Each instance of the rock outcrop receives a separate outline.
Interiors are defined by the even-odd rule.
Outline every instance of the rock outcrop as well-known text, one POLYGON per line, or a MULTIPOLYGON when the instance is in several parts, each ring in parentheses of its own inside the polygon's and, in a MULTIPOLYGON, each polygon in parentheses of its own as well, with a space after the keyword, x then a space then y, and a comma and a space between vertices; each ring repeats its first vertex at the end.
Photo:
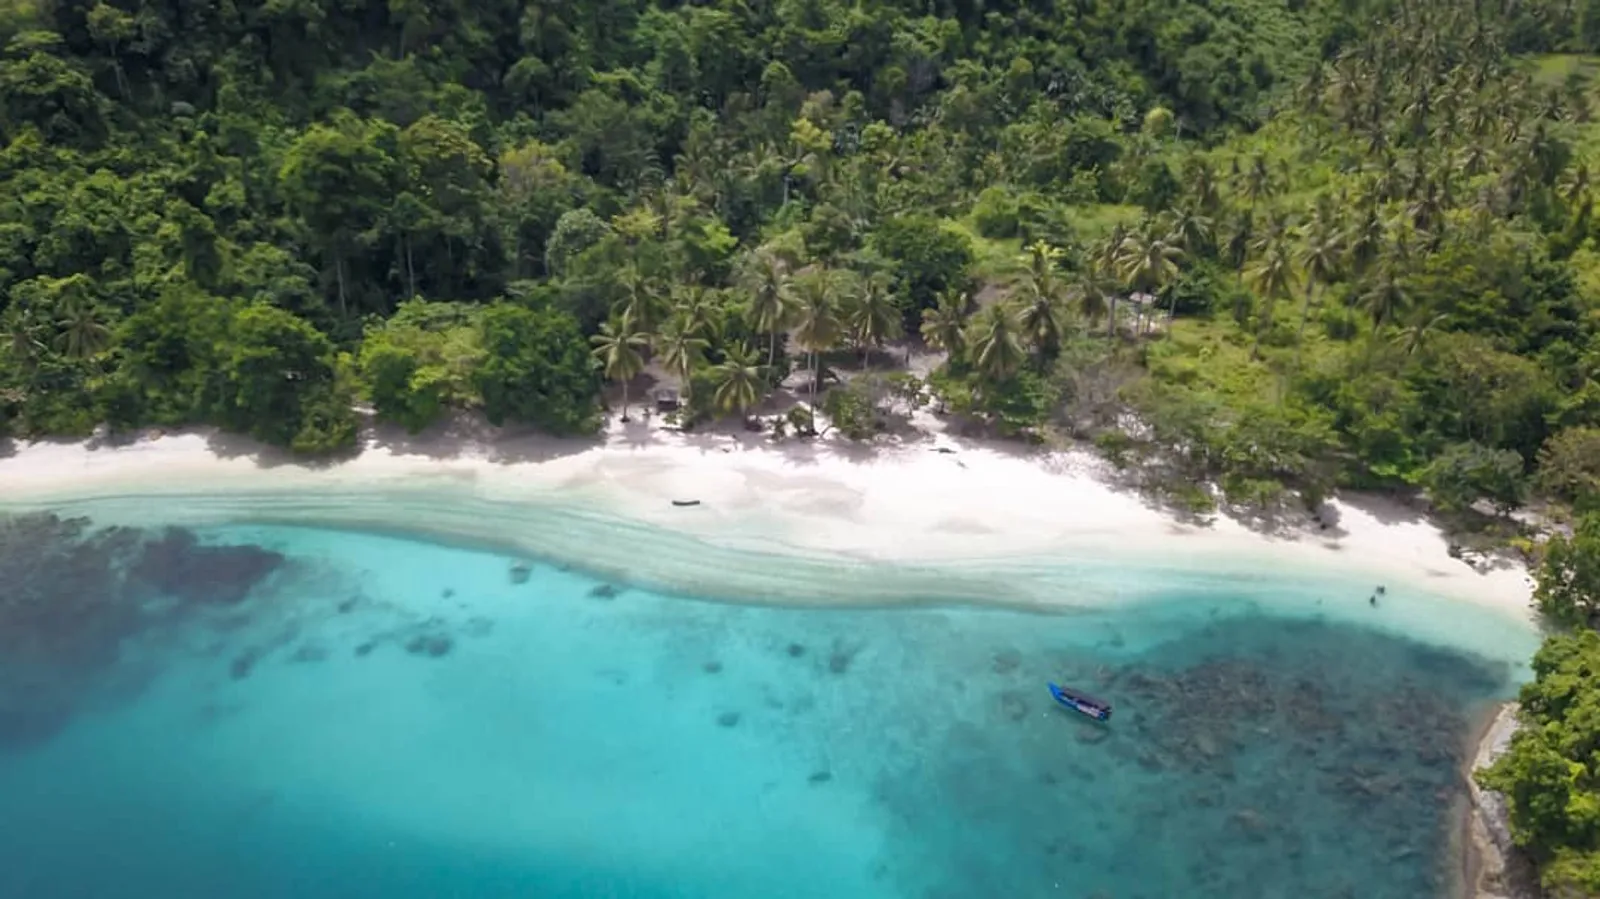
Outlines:
MULTIPOLYGON (((1470 810, 1467 835, 1471 842, 1466 895, 1471 899, 1541 899, 1537 876, 1527 858, 1512 843, 1508 806, 1504 796, 1496 791, 1484 789, 1469 777, 1470 810)), ((1518 727, 1517 704, 1504 705, 1495 716, 1479 744, 1470 771, 1488 767, 1507 751, 1512 737, 1518 727)))

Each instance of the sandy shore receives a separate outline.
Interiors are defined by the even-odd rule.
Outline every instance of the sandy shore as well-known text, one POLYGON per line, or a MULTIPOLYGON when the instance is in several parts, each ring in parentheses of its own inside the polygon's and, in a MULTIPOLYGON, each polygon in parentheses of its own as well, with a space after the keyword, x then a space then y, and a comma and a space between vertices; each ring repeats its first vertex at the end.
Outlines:
MULTIPOLYGON (((1046 452, 965 441, 934 432, 914 443, 868 448, 831 440, 774 443, 760 434, 683 435, 639 422, 614 425, 601 441, 570 441, 464 426, 422 439, 375 432, 355 459, 317 468, 294 464, 230 437, 202 432, 149 437, 112 447, 85 442, 20 444, 0 460, 0 508, 50 507, 98 499, 95 515, 136 519, 151 498, 163 498, 162 508, 189 509, 196 521, 236 518, 338 522, 454 534, 609 560, 619 569, 652 554, 683 577, 715 578, 695 546, 768 554, 821 576, 843 564, 895 564, 924 573, 925 585, 954 586, 960 569, 1002 560, 1125 560, 1172 569, 1322 574, 1463 599, 1529 622, 1530 578, 1518 567, 1481 572, 1449 556, 1443 534, 1408 508, 1367 497, 1333 501, 1336 523, 1322 531, 1308 524, 1268 533, 1223 517, 1204 525, 1183 523, 1110 482, 1101 463, 1087 452, 1046 452), (648 525, 659 543, 622 549, 575 522, 598 518, 648 525), (518 507, 560 509, 567 515, 517 516, 518 507), (699 500, 697 507, 674 506, 673 500, 699 500)), ((775 580, 731 585, 749 591, 778 587, 775 580)))

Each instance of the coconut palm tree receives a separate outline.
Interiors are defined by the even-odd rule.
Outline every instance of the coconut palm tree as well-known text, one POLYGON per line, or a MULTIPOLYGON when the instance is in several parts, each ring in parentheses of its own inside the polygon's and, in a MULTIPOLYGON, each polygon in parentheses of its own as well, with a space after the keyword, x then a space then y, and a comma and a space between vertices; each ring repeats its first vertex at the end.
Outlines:
POLYGON ((985 377, 994 382, 1003 381, 1018 371, 1026 360, 1026 352, 1022 344, 1019 325, 1014 315, 1004 304, 995 304, 986 308, 971 320, 966 338, 972 363, 985 377))
POLYGON ((1362 214, 1349 239, 1347 252, 1352 269, 1358 277, 1364 277, 1380 256, 1387 241, 1387 233, 1382 219, 1375 206, 1369 206, 1362 214))
POLYGON ((710 341, 700 336, 695 324, 684 316, 680 315, 668 322, 654 342, 663 366, 679 379, 686 405, 692 395, 692 379, 694 371, 704 362, 704 356, 710 341))
POLYGON ((1446 313, 1434 313, 1428 310, 1422 310, 1420 314, 1413 316, 1406 328, 1395 335, 1394 340, 1395 344, 1401 347, 1406 356, 1414 355, 1425 343, 1427 335, 1431 333, 1449 317, 1446 313))
POLYGON ((950 289, 940 295, 937 306, 922 310, 920 333, 929 347, 944 352, 952 359, 959 358, 966 349, 964 329, 966 312, 972 302, 968 295, 956 289, 950 289))
POLYGON ((71 358, 80 359, 95 355, 109 345, 110 329, 101 321, 93 303, 83 298, 73 298, 64 305, 62 317, 57 323, 60 330, 55 340, 58 349, 71 358))
POLYGON ((717 408, 725 412, 737 412, 742 419, 746 418, 749 408, 759 402, 763 384, 759 359, 755 351, 743 346, 733 346, 726 351, 724 361, 715 366, 713 372, 716 385, 713 392, 713 401, 717 408))
POLYGON ((1292 257, 1287 240, 1278 239, 1267 245, 1261 259, 1247 273, 1247 278, 1262 300, 1262 314, 1251 353, 1251 359, 1258 358, 1261 339, 1272 327, 1275 304, 1281 299, 1291 294, 1294 288, 1295 280, 1292 257))
MULTIPOLYGON (((1125 244, 1123 257, 1119 261, 1121 275, 1130 286, 1146 291, 1152 295, 1159 295, 1178 273, 1178 262, 1183 258, 1183 251, 1151 226, 1125 244)), ((1169 308, 1169 337, 1171 320, 1175 315, 1176 297, 1174 293, 1169 308)))
POLYGON ((1211 249, 1214 236, 1214 226, 1211 219, 1186 206, 1165 214, 1164 225, 1168 233, 1168 241, 1179 247, 1191 257, 1208 254, 1211 249))
POLYGON ((871 348, 882 346, 885 341, 895 339, 903 334, 903 322, 900 310, 889 291, 889 284, 886 276, 877 273, 859 279, 842 295, 841 316, 843 326, 861 349, 863 370, 868 366, 871 348))
POLYGON ((11 355, 22 364, 25 369, 31 369, 37 364, 39 356, 46 348, 42 336, 44 329, 39 317, 30 307, 19 305, 12 308, 6 322, 7 336, 7 345, 11 355))
POLYGON ((616 321, 603 323, 598 333, 590 338, 594 346, 593 353, 602 363, 604 375, 608 380, 620 383, 622 390, 622 421, 628 421, 628 385, 643 370, 642 350, 648 346, 647 335, 634 330, 631 320, 625 314, 616 321))
POLYGON ((718 323, 715 315, 716 309, 712 292, 697 284, 682 285, 674 293, 673 315, 680 323, 683 330, 690 334, 703 337, 709 340, 718 337, 718 323))
POLYGON ((1408 305, 1409 298, 1399 278, 1395 261, 1387 258, 1372 283, 1359 299, 1360 304, 1371 313, 1375 334, 1386 323, 1405 311, 1408 305))
POLYGON ((633 324, 638 333, 652 332, 660 322, 663 303, 659 285, 639 271, 636 266, 628 265, 618 273, 618 283, 621 295, 614 309, 615 313, 633 324))
POLYGON ((1295 363, 1298 369, 1308 316, 1318 287, 1331 282, 1337 275, 1343 251, 1343 238, 1333 225, 1331 212, 1320 209, 1303 231, 1305 242, 1301 249, 1300 262, 1305 275, 1306 287, 1301 312, 1296 344, 1295 363))
POLYGON ((1062 255, 1061 251, 1040 241, 1030 245, 1024 259, 1025 269, 1018 293, 1013 297, 1018 323, 1026 340, 1043 355, 1051 356, 1058 352, 1067 327, 1063 286, 1055 274, 1056 260, 1062 255))
POLYGON ((1115 281, 1107 276, 1104 268, 1099 263, 1090 263, 1083 272, 1074 292, 1077 301, 1078 313, 1091 324, 1103 315, 1107 317, 1107 338, 1115 337, 1115 315, 1117 298, 1115 281))
POLYGON ((824 372, 821 355, 837 345, 844 330, 839 314, 839 298, 845 292, 847 276, 836 270, 820 268, 804 274, 795 280, 795 337, 798 344, 807 351, 814 374, 812 389, 813 400, 821 392, 824 372))
POLYGON ((792 282, 785 263, 769 249, 759 248, 747 254, 740 267, 738 277, 740 287, 748 293, 750 325, 757 333, 769 335, 768 368, 775 363, 776 343, 779 335, 790 323, 795 302, 792 282))

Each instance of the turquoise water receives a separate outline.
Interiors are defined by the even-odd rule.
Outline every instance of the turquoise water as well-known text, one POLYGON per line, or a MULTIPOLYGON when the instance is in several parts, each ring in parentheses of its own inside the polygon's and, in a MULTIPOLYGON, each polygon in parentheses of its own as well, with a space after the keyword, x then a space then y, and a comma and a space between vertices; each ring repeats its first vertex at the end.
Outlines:
POLYGON ((70 551, 60 533, 27 536, 16 526, 0 536, 0 579, 29 586, 0 605, 0 897, 639 897, 1116 897, 1442 896, 1451 866, 1452 803, 1459 798, 1460 742, 1485 701, 1511 694, 1535 638, 1454 606, 1452 627, 1501 632, 1499 656, 1468 655, 1342 622, 1423 598, 1389 597, 1371 608, 1366 584, 1310 600, 1283 583, 1299 614, 1276 615, 1258 583, 1247 601, 1216 580, 1151 588, 1145 601, 1119 609, 1051 615, 935 605, 887 609, 803 609, 704 602, 598 581, 574 569, 484 552, 351 532, 259 526, 200 529, 199 544, 125 532, 70 551), (1043 688, 1048 679, 1078 684, 1117 703, 1108 728, 1057 712, 1043 688), (256 547, 230 556, 206 547, 256 547), (1323 601, 1342 614, 1306 613, 1323 601))

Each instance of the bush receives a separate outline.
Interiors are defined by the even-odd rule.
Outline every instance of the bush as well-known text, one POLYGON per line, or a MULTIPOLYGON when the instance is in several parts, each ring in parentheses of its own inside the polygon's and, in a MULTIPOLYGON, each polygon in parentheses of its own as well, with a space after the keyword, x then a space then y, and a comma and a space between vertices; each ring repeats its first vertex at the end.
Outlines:
POLYGON ((1019 206, 1017 200, 1008 189, 1000 186, 987 187, 978 197, 973 212, 974 222, 979 234, 987 238, 1002 239, 1016 237, 1019 227, 1019 206))
POLYGON ((1425 468, 1422 474, 1422 483, 1437 506, 1444 511, 1462 511, 1480 498, 1489 498, 1503 515, 1524 502, 1527 485, 1522 457, 1512 450, 1498 450, 1475 443, 1451 445, 1425 468))
POLYGON ((1544 547, 1542 561, 1536 572, 1535 600, 1541 612, 1557 622, 1572 626, 1580 626, 1591 622, 1600 610, 1600 513, 1591 513, 1580 518, 1571 537, 1560 534, 1553 535, 1544 547))

